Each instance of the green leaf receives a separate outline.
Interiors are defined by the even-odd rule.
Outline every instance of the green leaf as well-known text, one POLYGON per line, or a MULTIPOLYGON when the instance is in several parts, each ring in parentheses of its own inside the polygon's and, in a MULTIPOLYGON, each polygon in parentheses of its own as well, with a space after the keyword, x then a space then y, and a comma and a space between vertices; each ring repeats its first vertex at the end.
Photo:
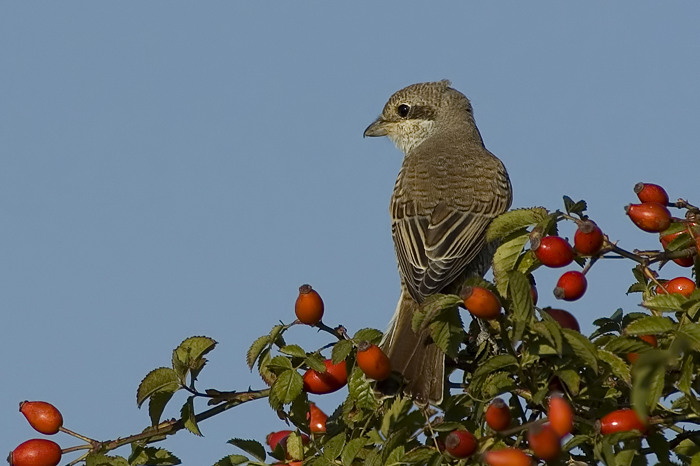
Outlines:
POLYGON ((554 375, 568 388, 569 392, 573 395, 578 395, 580 390, 581 378, 577 370, 572 369, 561 369, 556 371, 554 375))
POLYGON ((273 409, 279 409, 282 405, 291 403, 302 391, 303 387, 303 380, 301 375, 294 369, 289 369, 279 373, 276 380, 272 385, 269 397, 269 402, 273 409))
POLYGON ((108 456, 104 454, 98 453, 90 453, 85 459, 85 466, 129 466, 128 461, 124 458, 120 456, 108 456))
POLYGON ((673 312, 680 311, 683 305, 688 299, 682 295, 677 293, 672 294, 665 294, 652 296, 646 299, 641 305, 645 307, 654 310, 665 312, 673 312))
POLYGON ((633 366, 632 373, 633 384, 631 394, 631 401, 634 408, 644 419, 650 411, 654 409, 663 392, 666 372, 666 364, 668 361, 668 353, 658 350, 651 350, 641 354, 633 366))
POLYGON ((341 456, 341 462, 343 466, 351 466, 353 461, 368 442, 368 439, 360 437, 349 441, 343 450, 341 456))
POLYGON ((256 361, 262 352, 270 343, 270 335, 263 335, 255 340, 248 350, 245 359, 249 369, 252 371, 256 361))
POLYGON ((563 335, 566 341, 571 347, 573 350, 575 355, 585 362, 594 372, 598 373, 597 351, 591 342, 577 331, 569 329, 562 329, 563 335))
POLYGON ((371 343, 378 344, 383 336, 382 332, 376 329, 370 328, 365 328, 357 331, 353 337, 354 342, 367 341, 371 343))
POLYGON ((534 308, 532 300, 531 286, 530 282, 524 274, 516 271, 512 271, 508 273, 508 295, 512 303, 512 319, 515 325, 513 331, 512 341, 520 341, 527 325, 529 325, 534 312, 534 308))
POLYGON ((241 449, 247 453, 253 456, 260 461, 265 461, 266 455, 265 450, 262 444, 254 440, 249 440, 237 438, 232 438, 227 443, 231 444, 241 449))
POLYGON ((692 381, 695 374, 695 369, 694 358, 692 354, 689 354, 684 357, 681 367, 680 374, 677 384, 679 390, 689 396, 694 396, 691 392, 692 385, 692 381))
POLYGON ((354 400, 357 406, 364 409, 373 410, 377 408, 378 402, 373 391, 371 382, 365 378, 363 373, 356 365, 352 370, 349 377, 348 382, 349 397, 354 400))
POLYGON ((508 280, 508 272, 514 269, 520 255, 529 239, 528 230, 522 229, 513 233, 499 246, 494 255, 493 260, 493 268, 494 280, 498 290, 501 295, 506 295, 508 280))
POLYGON ((137 392, 137 404, 140 408, 144 401, 157 392, 174 392, 181 389, 180 380, 177 374, 173 369, 162 367, 153 370, 146 375, 139 385, 137 392))
POLYGON ((384 414, 380 429, 380 431, 386 438, 393 429, 394 424, 407 415, 410 410, 413 406, 411 399, 400 396, 393 399, 393 400, 384 414))
POLYGON ((450 357, 455 358, 463 339, 464 332, 462 320, 458 309, 454 307, 447 309, 443 309, 437 317, 430 323, 430 334, 435 343, 444 353, 450 357))
POLYGON ((515 209, 500 215, 491 222, 488 228, 486 235, 487 241, 492 241, 502 239, 516 231, 538 223, 544 219, 548 214, 547 210, 541 207, 532 207, 534 208, 515 209))
POLYGON ((688 340, 695 351, 700 351, 700 324, 696 323, 689 323, 691 324, 686 324, 681 327, 677 334, 677 338, 684 338, 688 340))
POLYGON ((642 335, 648 335, 652 334, 654 335, 666 333, 672 331, 675 327, 674 323, 668 318, 660 316, 646 316, 630 323, 625 329, 626 334, 635 336, 642 335))
POLYGON ((246 463, 250 461, 246 456, 240 455, 229 455, 216 462, 213 466, 235 466, 246 463))
POLYGON ((405 448, 402 444, 392 450, 386 458, 384 463, 386 466, 401 465, 406 464, 402 460, 405 453, 405 448))
POLYGON ((518 366, 518 361, 514 356, 507 354, 494 356, 478 367, 473 374, 473 379, 484 377, 493 372, 510 366, 518 366))
POLYGON ((604 349, 599 348, 597 351, 598 358, 609 366, 613 375, 614 375, 629 385, 631 384, 631 376, 629 367, 627 363, 619 357, 613 353, 604 349))
POLYGON ((156 426, 159 422, 166 405, 170 400, 175 393, 171 391, 160 391, 152 394, 149 401, 149 416, 151 420, 152 425, 156 426))
POLYGON ((326 367, 324 362, 324 358, 318 353, 312 353, 307 356, 305 360, 306 365, 310 368, 317 371, 321 373, 326 372, 326 367))
MULTIPOLYGON (((196 336, 185 339, 173 352, 172 359, 173 369, 180 372, 180 368, 184 366, 190 373, 193 380, 196 380, 199 373, 203 368, 206 363, 206 359, 202 357, 215 348, 217 342, 209 337, 201 336, 196 336)), ((180 373, 179 375, 184 380, 184 374, 180 373)))
POLYGON ((198 436, 202 436, 197 424, 196 415, 194 405, 194 396, 189 396, 186 402, 183 406, 181 410, 181 417, 184 422, 185 428, 192 433, 198 436))
POLYGON ((284 354, 290 355, 290 356, 302 358, 306 358, 306 353, 303 348, 295 344, 287 345, 280 348, 279 351, 284 354))
POLYGON ((271 359, 267 365, 268 369, 279 375, 281 373, 285 371, 293 368, 292 364, 289 358, 282 356, 276 356, 271 359))
POLYGON ((332 349, 331 357, 333 364, 337 364, 342 361, 346 359, 353 349, 353 341, 349 340, 344 340, 336 342, 332 349))
POLYGON ((181 460, 170 452, 162 448, 148 447, 132 444, 132 452, 127 462, 132 466, 139 466, 143 465, 156 466, 172 466, 181 464, 181 460))
POLYGON ((284 448, 286 456, 294 460, 302 460, 304 455, 302 437, 296 432, 291 432, 287 438, 285 442, 284 448))
POLYGON ((582 200, 575 202, 568 196, 563 196, 565 208, 568 214, 576 214, 580 215, 587 209, 587 205, 585 201, 582 200))
POLYGON ((326 459, 331 460, 335 460, 341 453, 345 444, 345 433, 340 433, 330 439, 324 444, 323 449, 323 455, 326 459))
POLYGON ((276 375, 272 371, 268 369, 268 365, 271 361, 270 350, 269 346, 262 351, 258 360, 258 367, 259 373, 261 377, 265 383, 271 386, 276 379, 276 375))

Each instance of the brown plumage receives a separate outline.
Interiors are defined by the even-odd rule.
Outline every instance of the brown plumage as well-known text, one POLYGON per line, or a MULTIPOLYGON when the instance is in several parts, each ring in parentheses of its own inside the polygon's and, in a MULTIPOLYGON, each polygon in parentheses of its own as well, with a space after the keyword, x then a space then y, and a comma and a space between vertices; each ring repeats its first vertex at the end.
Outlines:
POLYGON ((382 347, 391 360, 392 368, 402 374, 406 383, 404 390, 419 404, 440 404, 444 388, 444 354, 431 340, 427 329, 417 336, 410 327, 413 313, 427 296, 437 293, 456 293, 467 276, 484 274, 490 265, 496 245, 486 243, 485 232, 491 220, 508 209, 512 199, 511 184, 502 162, 486 149, 475 123, 470 102, 464 95, 450 87, 449 81, 413 84, 392 95, 379 118, 366 129, 364 136, 388 136, 405 155, 395 186, 390 205, 393 236, 401 280, 401 295, 393 318, 382 342, 382 347))

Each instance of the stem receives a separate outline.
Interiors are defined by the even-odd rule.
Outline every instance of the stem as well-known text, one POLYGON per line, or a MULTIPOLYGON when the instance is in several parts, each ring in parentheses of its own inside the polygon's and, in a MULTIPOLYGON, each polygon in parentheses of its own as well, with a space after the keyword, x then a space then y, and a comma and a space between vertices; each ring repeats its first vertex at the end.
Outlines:
POLYGON ((346 329, 341 325, 334 329, 328 326, 322 322, 318 322, 315 326, 320 330, 328 333, 336 337, 339 341, 346 340, 350 339, 347 334, 346 329))
POLYGON ((65 433, 82 440, 90 444, 93 444, 97 442, 96 440, 90 438, 70 430, 64 427, 59 427, 60 431, 65 433))

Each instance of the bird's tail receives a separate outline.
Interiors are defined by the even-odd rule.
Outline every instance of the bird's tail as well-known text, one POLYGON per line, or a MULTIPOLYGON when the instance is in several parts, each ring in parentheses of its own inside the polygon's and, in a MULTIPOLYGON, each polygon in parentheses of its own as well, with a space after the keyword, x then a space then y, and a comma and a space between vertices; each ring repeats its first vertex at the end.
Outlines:
MULTIPOLYGON (((404 392, 413 398, 414 402, 420 405, 432 404, 437 405, 441 403, 443 397, 445 372, 445 355, 432 341, 427 328, 418 334, 412 331, 412 317, 419 304, 411 298, 407 291, 403 288, 396 310, 382 341, 380 345, 391 361, 392 370, 401 373, 404 379, 404 392)), ((385 392, 380 385, 377 389, 381 392, 385 392)))

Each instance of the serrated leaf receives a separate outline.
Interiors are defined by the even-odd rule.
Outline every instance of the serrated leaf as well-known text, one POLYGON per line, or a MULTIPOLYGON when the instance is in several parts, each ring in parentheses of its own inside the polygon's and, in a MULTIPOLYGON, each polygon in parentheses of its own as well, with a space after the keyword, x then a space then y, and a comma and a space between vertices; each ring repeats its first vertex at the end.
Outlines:
POLYGON ((287 327, 281 324, 277 325, 273 326, 269 334, 269 339, 271 344, 275 344, 279 347, 286 345, 282 336, 287 327))
POLYGON ((129 466, 128 461, 124 458, 120 456, 109 456, 104 454, 98 453, 90 453, 85 459, 85 466, 129 466))
POLYGON ((303 380, 301 375, 294 369, 288 369, 288 370, 281 372, 272 386, 269 397, 269 402, 273 409, 278 409, 282 407, 282 405, 291 403, 302 391, 303 387, 303 380))
POLYGON ((488 242, 504 238, 517 230, 523 229, 529 226, 537 224, 545 218, 548 214, 547 210, 541 207, 534 207, 530 208, 515 209, 502 214, 494 219, 488 227, 486 237, 488 242))
POLYGON ((520 341, 525 328, 529 325, 534 312, 534 308, 532 300, 531 286, 530 282, 523 273, 515 271, 508 272, 508 295, 512 303, 512 319, 514 323, 512 341, 520 341))
POLYGON ((241 449, 247 453, 253 456, 257 459, 261 461, 265 461, 266 455, 265 450, 262 444, 254 440, 249 440, 237 438, 232 438, 227 443, 231 444, 241 449))
POLYGON ((564 338, 573 350, 575 355, 585 362, 594 372, 598 373, 597 350, 589 340, 578 332, 570 329, 562 329, 564 338))
POLYGON ((354 342, 367 341, 371 343, 378 344, 382 337, 382 332, 376 329, 370 328, 365 328, 357 331, 353 337, 354 342))
POLYGON ((671 331, 675 328, 675 324, 668 318, 660 316, 646 316, 630 323, 625 329, 626 334, 635 336, 642 335, 654 335, 666 333, 671 331))
POLYGON ((276 356, 271 359, 267 365, 268 369, 272 371, 276 374, 279 374, 287 370, 292 369, 292 364, 289 358, 282 356, 276 356))
POLYGON ((181 417, 184 422, 184 427, 189 431, 194 434, 198 436, 202 436, 197 424, 196 415, 194 405, 194 396, 189 396, 186 402, 183 406, 181 410, 181 417))
POLYGON ((326 459, 331 460, 335 460, 341 453, 345 444, 345 434, 341 433, 336 435, 330 439, 324 444, 323 449, 323 455, 326 459))
POLYGON ((289 355, 295 357, 306 358, 306 352, 300 346, 295 344, 290 344, 292 345, 287 345, 280 348, 279 350, 281 353, 289 355))
POLYGON ((265 348, 261 353, 258 362, 258 367, 259 373, 263 381, 269 386, 273 384, 276 379, 276 375, 268 369, 268 365, 271 360, 270 352, 270 348, 265 348))
POLYGON ((549 314, 541 311, 542 321, 534 324, 533 328, 550 341, 553 345, 558 354, 562 355, 563 349, 563 342, 564 338, 562 333, 563 329, 549 314))
POLYGON ((520 255, 529 239, 528 230, 522 229, 513 233, 505 240, 501 244, 496 251, 493 258, 493 271, 495 283, 500 294, 506 295, 508 280, 508 272, 514 269, 520 255))
POLYGON ((633 384, 631 394, 631 401, 634 408, 644 419, 655 406, 663 393, 666 371, 666 364, 668 361, 668 357, 667 353, 659 350, 651 350, 641 354, 633 366, 632 375, 633 384))
POLYGON ((627 363, 619 357, 613 353, 604 349, 599 348, 597 352, 599 359, 607 364, 610 368, 612 373, 621 380, 630 386, 631 382, 631 376, 629 367, 627 363))
POLYGON ((312 353, 307 356, 305 360, 305 364, 310 368, 318 372, 322 373, 326 372, 326 367, 324 362, 324 358, 318 353, 312 353))
POLYGON ((494 356, 479 366, 473 374, 473 379, 477 379, 485 376, 495 371, 511 366, 518 366, 518 361, 514 356, 506 354, 494 356))
POLYGON ((385 466, 402 465, 406 463, 402 460, 404 456, 405 452, 405 448, 402 444, 392 450, 385 460, 385 466))
POLYGON ((690 323, 682 326, 677 333, 677 338, 686 338, 691 344, 694 350, 700 351, 700 324, 696 323, 690 323))
POLYGON ((582 214, 587 208, 586 201, 582 200, 575 202, 568 196, 563 196, 564 200, 565 208, 568 214, 582 214))
POLYGON ((693 356, 690 354, 684 357, 681 367, 680 374, 677 384, 679 390, 689 396, 692 396, 691 390, 692 386, 692 381, 695 374, 695 365, 693 356))
POLYGON ((137 404, 140 408, 145 400, 155 393, 160 392, 174 392, 180 389, 180 380, 176 372, 170 368, 162 367, 153 370, 146 375, 139 385, 137 392, 137 404))
POLYGON ((255 363, 263 350, 269 345, 270 341, 269 335, 263 335, 255 340, 250 347, 247 352, 246 357, 246 361, 249 368, 252 372, 255 363))
POLYGON ((680 311, 683 305, 688 299, 682 295, 677 293, 669 294, 657 295, 647 298, 641 305, 649 309, 665 312, 673 312, 680 311))
POLYGON ((570 369, 561 369, 555 372, 555 374, 559 379, 567 388, 572 395, 578 395, 580 390, 581 378, 577 370, 570 369))
POLYGON ((343 340, 339 341, 333 346, 331 354, 331 359, 333 364, 337 364, 342 361, 346 359, 348 355, 352 352, 353 348, 353 342, 350 340, 343 340))
MULTIPOLYGON (((208 337, 202 336, 196 336, 185 339, 173 352, 172 358, 173 368, 179 372, 181 367, 185 367, 190 373, 193 380, 196 380, 199 373, 203 368, 207 361, 202 357, 213 350, 218 342, 208 337)), ((185 375, 180 374, 182 378, 185 375)))
POLYGON ((229 455, 216 462, 213 466, 236 466, 244 463, 248 463, 250 460, 246 456, 240 455, 229 455))
POLYGON ((144 465, 153 466, 172 466, 181 464, 181 460, 165 449, 152 447, 146 447, 132 444, 132 452, 127 462, 132 466, 140 466, 144 465))
POLYGON ((286 456, 294 460, 302 460, 304 452, 303 451, 303 444, 301 436, 296 432, 291 432, 287 438, 286 437, 284 448, 286 456))
POLYGON ((357 438, 349 441, 343 450, 341 456, 341 462, 343 466, 351 466, 353 461, 368 442, 368 439, 364 438, 357 438))
POLYGON ((356 406, 364 409, 373 410, 377 408, 378 402, 374 394, 370 381, 365 378, 362 371, 355 365, 352 370, 348 379, 348 385, 349 397, 355 402, 356 406))
POLYGON ((154 393, 150 396, 149 405, 149 416, 151 420, 152 425, 155 426, 160 422, 160 419, 165 407, 172 397, 175 392, 167 391, 162 391, 154 393))
POLYGON ((406 416, 414 404, 412 402, 409 398, 399 397, 395 397, 384 414, 381 425, 380 431, 384 436, 388 436, 394 425, 398 420, 406 416))
POLYGON ((450 357, 455 358, 464 336, 464 328, 459 311, 456 307, 449 309, 443 309, 438 316, 434 319, 430 325, 430 334, 434 342, 444 353, 450 357))

